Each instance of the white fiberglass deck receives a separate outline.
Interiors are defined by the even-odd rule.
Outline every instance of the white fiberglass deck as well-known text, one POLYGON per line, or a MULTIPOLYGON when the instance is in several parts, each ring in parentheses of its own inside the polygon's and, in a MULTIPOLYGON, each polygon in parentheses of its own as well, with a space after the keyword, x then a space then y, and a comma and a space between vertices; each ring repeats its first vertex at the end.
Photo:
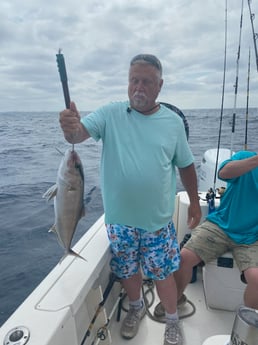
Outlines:
MULTIPOLYGON (((115 307, 119 301, 120 285, 117 281, 103 309, 100 305, 102 294, 108 285, 110 272, 109 263, 110 258, 109 245, 104 224, 104 219, 102 216, 73 248, 84 257, 87 261, 72 257, 65 258, 62 263, 57 265, 0 329, 0 344, 13 345, 22 345, 18 342, 3 342, 7 334, 18 326, 26 326, 30 333, 27 345, 111 345, 162 345, 165 325, 152 320, 147 315, 142 321, 137 336, 131 340, 124 340, 120 335, 121 322, 116 321, 117 311, 115 307), (112 321, 107 324, 111 331, 111 336, 102 341, 97 337, 97 331, 105 326, 110 317, 112 321), (101 312, 97 314, 97 318, 92 325, 91 323, 100 307, 101 312), (86 336, 89 330, 91 335, 86 336)), ((235 317, 235 312, 212 309, 207 308, 204 294, 202 269, 199 268, 196 282, 188 286, 185 292, 188 298, 195 306, 195 312, 191 317, 183 319, 182 324, 185 337, 185 345, 227 345, 225 344, 204 344, 206 339, 215 335, 230 335, 235 317)), ((212 280, 213 294, 216 299, 226 298, 227 303, 230 299, 233 289, 224 289, 220 280, 221 272, 212 273, 212 280)), ((193 310, 188 305, 180 310, 186 315, 193 310)), ((155 299, 150 309, 152 313, 155 306, 159 301, 155 293, 155 299)), ((230 275, 228 271, 225 276, 229 279, 230 275)), ((241 296, 235 300, 240 303, 241 296)), ((125 315, 122 310, 121 321, 125 315)))
MULTIPOLYGON (((201 270, 199 271, 197 280, 194 284, 189 284, 185 292, 188 298, 194 305, 196 309, 194 314, 192 316, 182 319, 182 326, 184 333, 185 341, 184 345, 202 345, 207 338, 216 335, 230 335, 235 317, 235 313, 233 312, 207 308, 203 291, 203 286, 201 270)), ((120 334, 120 329, 121 323, 114 322, 111 329, 112 339, 114 345, 156 345, 163 344, 163 337, 165 325, 152 320, 147 316, 145 316, 141 323, 138 333, 135 338, 128 340, 122 338, 120 334)), ((187 305, 181 309, 181 313, 190 313, 192 309, 189 305, 187 305)), ((151 308, 152 313, 157 301, 159 301, 158 298, 151 308)), ((126 315, 123 313, 121 319, 126 315)), ((221 345, 225 345, 224 341, 221 345)))

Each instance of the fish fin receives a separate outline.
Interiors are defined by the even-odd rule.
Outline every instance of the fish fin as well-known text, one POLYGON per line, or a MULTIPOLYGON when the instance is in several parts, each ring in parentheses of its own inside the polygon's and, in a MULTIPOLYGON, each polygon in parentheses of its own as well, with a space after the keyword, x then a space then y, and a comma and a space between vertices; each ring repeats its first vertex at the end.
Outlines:
POLYGON ((59 263, 60 265, 64 259, 69 255, 72 255, 79 258, 84 259, 82 260, 87 261, 86 259, 77 253, 75 252, 71 249, 69 249, 63 256, 60 260, 59 263))
POLYGON ((48 200, 46 201, 48 201, 54 197, 55 197, 57 193, 57 189, 58 189, 56 184, 52 186, 43 194, 43 196, 42 197, 46 199, 48 200))
POLYGON ((61 258, 59 261, 59 264, 61 264, 64 259, 68 256, 68 253, 65 253, 61 258))
POLYGON ((57 152, 63 156, 65 156, 64 152, 63 152, 56 147, 55 150, 56 148, 57 152))
POLYGON ((85 206, 83 204, 82 210, 81 208, 81 213, 80 218, 84 217, 86 214, 85 206))
POLYGON ((48 232, 52 232, 56 233, 57 232, 56 229, 56 224, 54 224, 48 231, 48 232))

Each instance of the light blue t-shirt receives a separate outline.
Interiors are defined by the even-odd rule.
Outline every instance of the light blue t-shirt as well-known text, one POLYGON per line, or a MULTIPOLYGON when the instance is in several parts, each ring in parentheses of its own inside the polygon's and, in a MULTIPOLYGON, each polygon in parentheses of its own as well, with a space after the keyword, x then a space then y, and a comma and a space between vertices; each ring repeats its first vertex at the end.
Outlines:
POLYGON ((102 139, 103 145, 101 163, 101 184, 106 223, 127 225, 151 231, 155 231, 166 225, 171 219, 174 209, 174 201, 176 190, 176 174, 175 167, 184 168, 193 163, 193 157, 188 145, 182 119, 175 113, 162 105, 156 113, 146 116, 132 109, 128 111, 129 102, 114 102, 98 109, 81 120, 82 124, 86 127, 91 136, 96 140, 102 139))
MULTIPOLYGON (((258 167, 239 177, 225 180, 227 183, 226 191, 221 200, 220 204, 216 210, 207 216, 208 220, 216 224, 233 240, 237 243, 246 244, 251 244, 258 240, 258 167)), ((240 151, 232 156, 231 158, 225 161, 220 165, 219 170, 225 165, 232 160, 241 160, 256 155, 256 153, 247 151, 240 151)))

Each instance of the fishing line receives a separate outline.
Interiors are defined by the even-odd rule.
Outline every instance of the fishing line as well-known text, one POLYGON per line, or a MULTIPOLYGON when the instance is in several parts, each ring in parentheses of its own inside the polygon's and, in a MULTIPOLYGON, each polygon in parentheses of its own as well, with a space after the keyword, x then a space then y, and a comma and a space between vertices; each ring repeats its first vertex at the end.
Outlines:
POLYGON ((225 87, 226 72, 227 60, 227 13, 227 0, 225 0, 225 26, 224 45, 224 59, 223 78, 222 91, 221 106, 220 117, 219 134, 218 138, 217 151, 215 167, 214 176, 213 189, 215 193, 215 188, 218 163, 219 153, 221 138, 222 123, 224 107, 225 87))

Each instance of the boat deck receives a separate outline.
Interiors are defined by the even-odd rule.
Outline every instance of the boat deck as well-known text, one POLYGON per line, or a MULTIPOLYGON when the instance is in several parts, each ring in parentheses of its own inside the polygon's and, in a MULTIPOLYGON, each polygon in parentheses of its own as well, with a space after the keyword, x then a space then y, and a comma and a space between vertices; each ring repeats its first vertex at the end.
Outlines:
MULTIPOLYGON (((135 338, 128 340, 123 339, 120 334, 121 322, 116 321, 121 293, 120 283, 116 281, 111 290, 103 307, 104 296, 110 283, 110 270, 109 266, 110 254, 109 245, 102 216, 75 246, 74 250, 84 257, 87 261, 69 256, 64 259, 61 264, 57 265, 8 320, 0 329, 0 344, 11 345, 22 345, 16 342, 10 342, 10 334, 18 335, 17 326, 25 326, 31 334, 26 344, 49 345, 130 345, 162 345, 165 328, 165 324, 155 321, 146 315, 142 321, 138 333, 135 338), (99 337, 99 330, 110 330, 111 338, 107 337, 101 341, 99 337), (8 335, 8 342, 4 341, 8 335)), ((179 309, 179 315, 192 315, 182 319, 182 326, 185 340, 183 345, 226 345, 228 339, 232 329, 236 313, 215 309, 210 309, 207 305, 204 293, 202 268, 198 267, 197 281, 188 285, 185 294, 192 305, 188 303, 183 307, 179 309), (206 339, 217 335, 225 335, 225 340, 213 343, 206 339)), ((231 286, 236 287, 235 281, 230 279, 230 288, 222 284, 230 275, 227 268, 223 274, 218 267, 219 274, 212 269, 208 269, 211 276, 212 295, 221 301, 223 307, 228 302, 235 292, 231 286)), ((159 301, 154 287, 153 294, 146 293, 148 301, 150 301, 150 311, 152 315, 155 307, 159 301)), ((238 291, 234 304, 240 301, 242 294, 238 291)), ((125 317, 125 311, 122 310, 120 320, 125 317)), ((127 308, 127 300, 125 299, 122 304, 127 308)))
MULTIPOLYGON (((185 293, 189 301, 193 303, 195 311, 192 313, 193 309, 191 305, 188 303, 178 311, 180 315, 192 314, 191 316, 182 319, 182 327, 184 335, 184 345, 202 345, 208 337, 219 335, 225 335, 225 339, 229 339, 235 318, 235 313, 233 312, 209 308, 206 304, 203 287, 202 275, 200 270, 196 283, 189 284, 185 292, 185 293)), ((119 326, 115 320, 111 328, 112 340, 112 344, 117 345, 146 345, 144 344, 153 345, 163 344, 164 324, 153 320, 148 316, 146 315, 142 321, 137 336, 130 340, 123 339, 120 334, 120 324, 119 326)), ((159 301, 156 294, 155 301, 149 310, 153 313, 154 308, 159 301)), ((125 312, 122 312, 121 319, 124 319, 125 312)), ((224 341, 221 345, 225 345, 224 341)))

